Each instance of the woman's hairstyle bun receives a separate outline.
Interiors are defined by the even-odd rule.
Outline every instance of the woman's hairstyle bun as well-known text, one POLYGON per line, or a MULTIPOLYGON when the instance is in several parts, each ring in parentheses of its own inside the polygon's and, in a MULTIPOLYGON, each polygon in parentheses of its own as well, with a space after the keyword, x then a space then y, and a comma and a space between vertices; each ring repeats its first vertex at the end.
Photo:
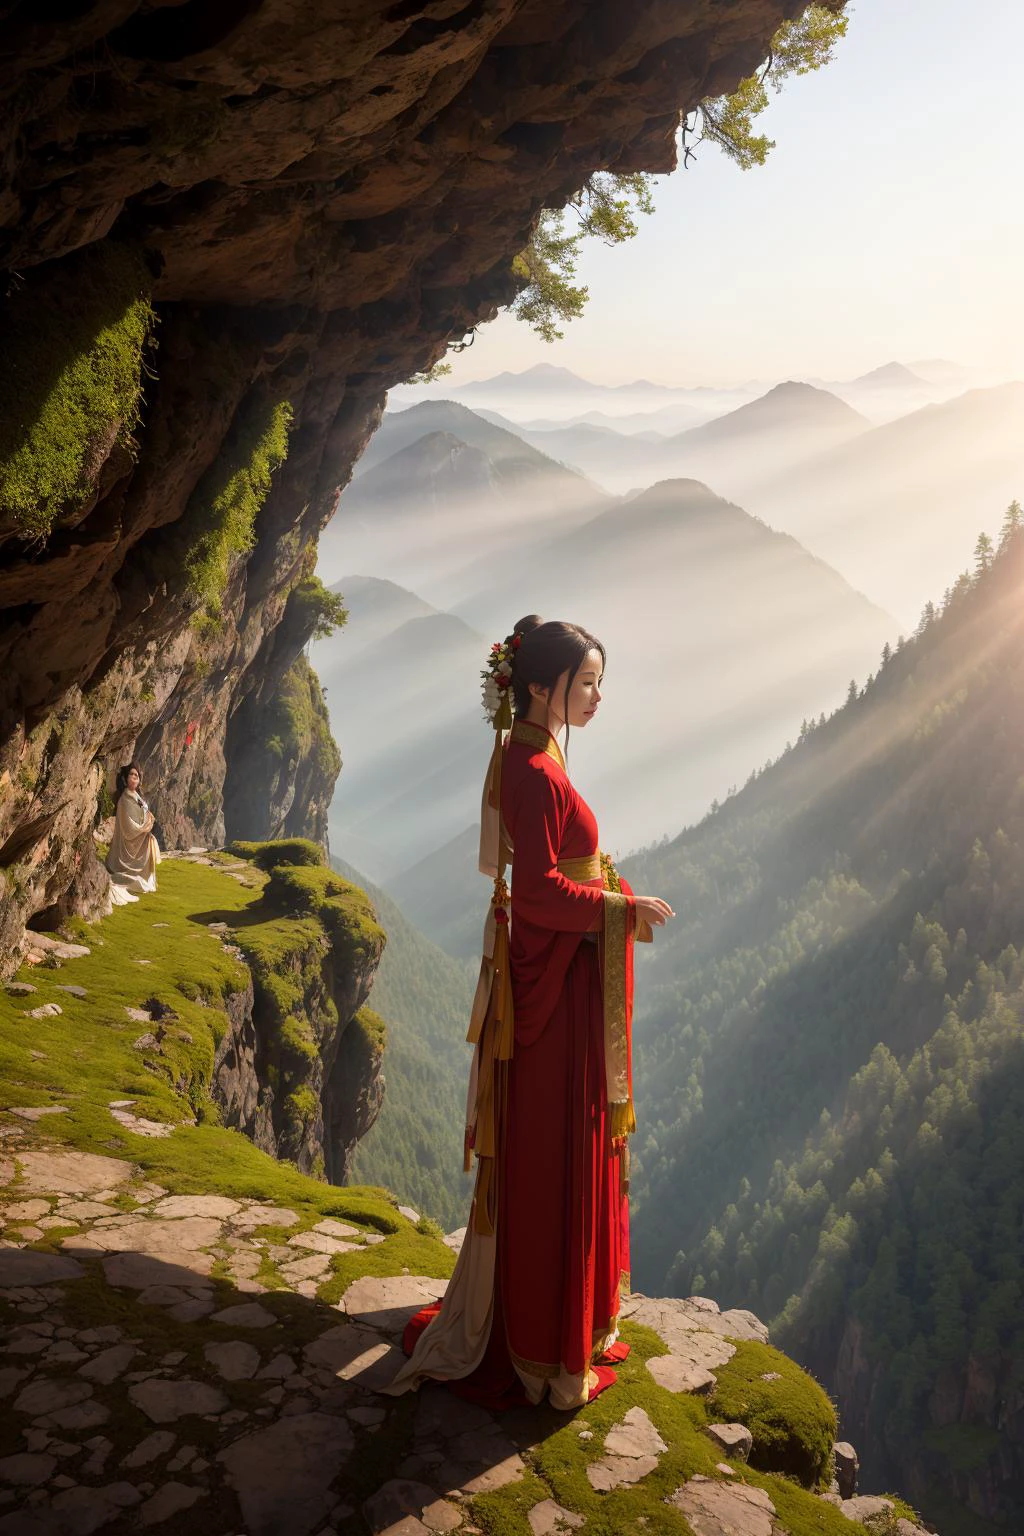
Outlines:
POLYGON ((532 698, 529 690, 531 684, 553 690, 560 676, 567 672, 566 697, 585 658, 591 650, 598 650, 604 669, 605 647, 596 637, 580 626, 562 621, 543 621, 536 613, 519 620, 512 634, 519 636, 519 644, 514 653, 511 684, 515 714, 524 718, 529 710, 532 698))

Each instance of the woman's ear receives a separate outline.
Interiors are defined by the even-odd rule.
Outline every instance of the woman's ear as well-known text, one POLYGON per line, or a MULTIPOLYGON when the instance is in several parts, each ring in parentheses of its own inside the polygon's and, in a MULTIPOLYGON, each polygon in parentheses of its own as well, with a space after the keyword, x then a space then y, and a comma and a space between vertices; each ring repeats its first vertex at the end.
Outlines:
POLYGON ((546 702, 549 700, 550 689, 539 684, 535 683, 529 683, 528 688, 531 697, 546 702))

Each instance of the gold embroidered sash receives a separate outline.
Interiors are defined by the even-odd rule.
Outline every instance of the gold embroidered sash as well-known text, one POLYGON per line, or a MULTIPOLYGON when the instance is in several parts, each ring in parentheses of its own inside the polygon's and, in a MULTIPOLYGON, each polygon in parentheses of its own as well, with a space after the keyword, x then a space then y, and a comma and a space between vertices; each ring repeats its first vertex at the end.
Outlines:
POLYGON ((574 858, 559 859, 556 866, 557 870, 568 879, 578 883, 585 883, 602 877, 602 871, 599 852, 574 858))

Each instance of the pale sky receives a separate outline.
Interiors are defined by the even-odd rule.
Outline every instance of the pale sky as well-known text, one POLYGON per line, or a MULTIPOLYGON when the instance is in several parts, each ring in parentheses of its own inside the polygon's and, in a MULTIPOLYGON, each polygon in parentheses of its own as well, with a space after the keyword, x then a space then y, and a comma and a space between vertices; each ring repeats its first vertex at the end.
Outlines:
POLYGON ((618 383, 642 377, 670 385, 725 384, 796 377, 851 378, 886 362, 944 357, 979 370, 987 382, 1024 376, 1024 175, 1024 100, 1019 85, 1024 50, 1024 0, 852 0, 849 31, 825 70, 789 80, 760 122, 777 144, 765 165, 744 172, 707 144, 687 170, 657 181, 654 216, 642 219, 638 238, 612 250, 591 241, 578 274, 591 290, 586 313, 551 347, 506 314, 480 331, 472 348, 456 357, 447 386, 540 362, 562 365, 599 382, 618 383))

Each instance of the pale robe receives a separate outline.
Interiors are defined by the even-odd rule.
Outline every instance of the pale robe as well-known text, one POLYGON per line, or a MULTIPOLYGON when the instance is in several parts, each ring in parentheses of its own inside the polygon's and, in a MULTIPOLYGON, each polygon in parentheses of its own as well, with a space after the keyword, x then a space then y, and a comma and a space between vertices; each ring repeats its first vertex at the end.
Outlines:
POLYGON ((117 885, 137 892, 153 892, 157 888, 156 867, 160 860, 160 850, 152 830, 156 819, 139 793, 125 789, 119 798, 116 809, 114 831, 105 865, 117 885))

